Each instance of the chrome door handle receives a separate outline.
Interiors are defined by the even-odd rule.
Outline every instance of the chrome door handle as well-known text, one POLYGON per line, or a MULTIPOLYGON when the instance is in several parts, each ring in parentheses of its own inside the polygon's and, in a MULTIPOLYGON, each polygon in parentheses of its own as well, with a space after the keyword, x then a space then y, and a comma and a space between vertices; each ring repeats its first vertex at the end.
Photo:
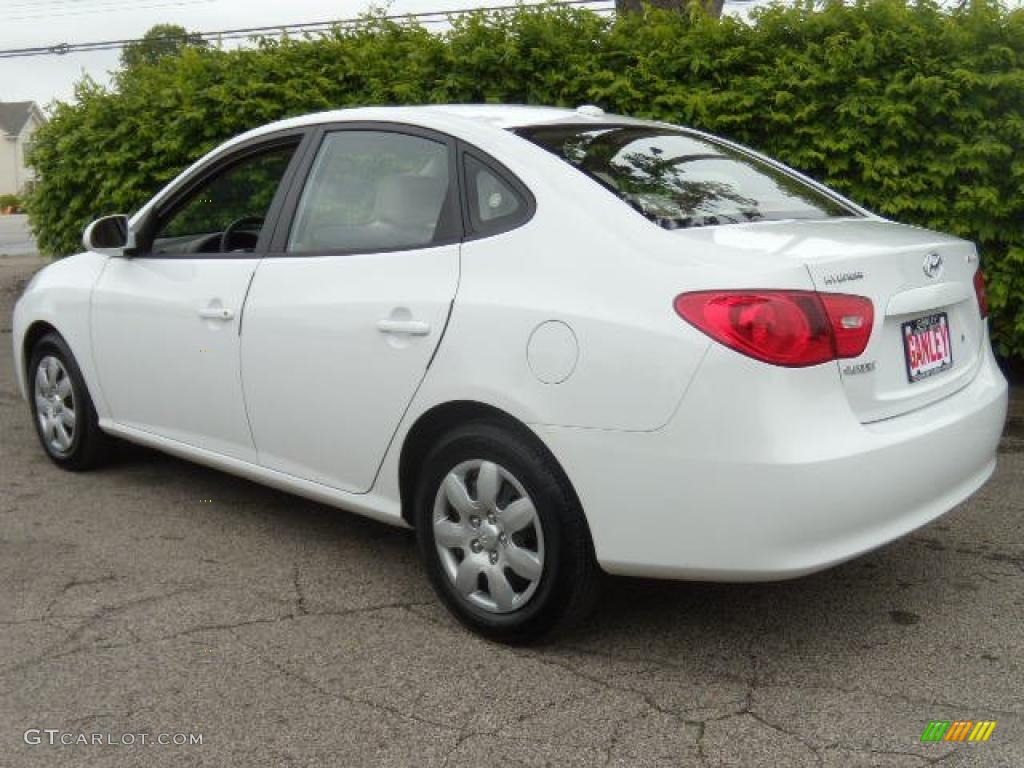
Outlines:
POLYGON ((234 317, 234 313, 231 309, 224 307, 207 307, 199 310, 198 314, 201 318, 206 319, 227 321, 234 317))
POLYGON ((377 322, 377 329, 383 333, 411 335, 416 336, 422 336, 430 334, 430 325, 424 321, 408 320, 383 319, 377 322))

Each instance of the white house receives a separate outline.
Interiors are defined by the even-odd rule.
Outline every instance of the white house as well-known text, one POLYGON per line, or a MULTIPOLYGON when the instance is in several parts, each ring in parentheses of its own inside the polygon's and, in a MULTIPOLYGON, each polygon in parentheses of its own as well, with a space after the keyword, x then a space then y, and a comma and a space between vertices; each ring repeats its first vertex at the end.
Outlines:
POLYGON ((27 150, 30 145, 34 131, 45 122, 45 117, 35 102, 0 102, 0 194, 17 194, 23 191, 27 183, 34 179, 34 171, 27 167, 25 160, 27 150))

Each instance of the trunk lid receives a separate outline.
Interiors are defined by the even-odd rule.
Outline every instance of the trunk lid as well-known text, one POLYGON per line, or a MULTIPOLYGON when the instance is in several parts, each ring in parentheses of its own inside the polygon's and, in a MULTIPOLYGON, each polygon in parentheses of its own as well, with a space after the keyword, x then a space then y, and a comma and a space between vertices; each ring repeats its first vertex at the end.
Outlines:
POLYGON ((867 347, 859 358, 838 360, 841 381, 854 412, 861 422, 877 421, 917 409, 957 391, 972 379, 980 363, 984 329, 973 282, 979 259, 973 243, 922 229, 872 219, 805 222, 787 222, 774 231, 786 235, 785 256, 803 261, 818 292, 845 293, 869 297, 875 306, 874 326, 867 347))

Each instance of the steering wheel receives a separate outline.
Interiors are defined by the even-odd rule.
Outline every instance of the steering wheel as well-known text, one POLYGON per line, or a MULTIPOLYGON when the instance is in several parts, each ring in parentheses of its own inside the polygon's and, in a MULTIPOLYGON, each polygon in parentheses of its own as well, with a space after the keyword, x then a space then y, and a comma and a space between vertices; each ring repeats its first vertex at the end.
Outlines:
POLYGON ((255 225, 261 228, 264 221, 264 217, 258 216, 243 216, 231 222, 223 232, 221 236, 219 250, 223 253, 229 252, 229 248, 231 239, 234 234, 245 226, 255 225))

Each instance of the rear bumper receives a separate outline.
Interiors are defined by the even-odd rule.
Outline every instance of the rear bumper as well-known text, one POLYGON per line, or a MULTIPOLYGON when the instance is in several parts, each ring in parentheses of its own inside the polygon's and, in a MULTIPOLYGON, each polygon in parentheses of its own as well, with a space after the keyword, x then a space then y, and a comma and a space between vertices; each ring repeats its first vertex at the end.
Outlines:
POLYGON ((834 365, 803 369, 770 368, 714 344, 670 424, 657 432, 633 433, 548 427, 535 428, 565 467, 586 509, 599 562, 608 572, 627 575, 722 581, 752 581, 790 578, 823 569, 885 544, 944 514, 976 491, 993 473, 1007 406, 1007 386, 989 350, 972 383, 940 401, 909 414, 866 425, 856 420, 838 383, 834 365))

